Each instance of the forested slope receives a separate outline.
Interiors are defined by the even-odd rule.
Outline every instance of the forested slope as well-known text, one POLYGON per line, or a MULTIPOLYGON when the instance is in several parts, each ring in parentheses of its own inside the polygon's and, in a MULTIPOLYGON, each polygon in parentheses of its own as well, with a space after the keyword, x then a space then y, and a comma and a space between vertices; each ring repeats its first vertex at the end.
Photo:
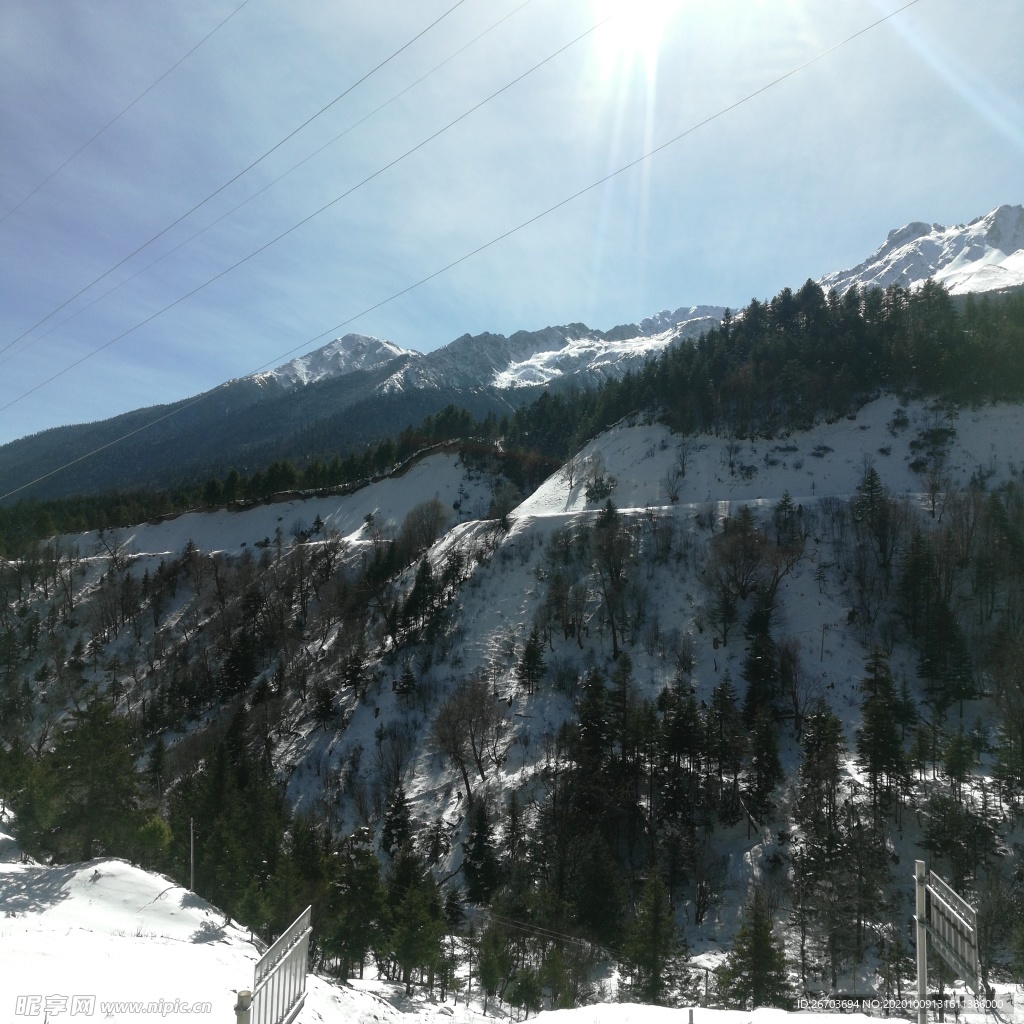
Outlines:
POLYGON ((981 906, 985 974, 1008 977, 1022 908, 1019 862, 1024 781, 1024 617, 1024 483, 1019 474, 1022 303, 1019 297, 954 305, 939 288, 827 297, 813 285, 749 307, 697 342, 600 389, 547 396, 501 421, 448 411, 365 456, 376 482, 228 508, 210 498, 209 508, 157 523, 55 537, 3 564, 0 789, 17 809, 25 848, 60 861, 117 853, 183 876, 189 819, 197 821, 197 889, 269 935, 312 899, 317 963, 346 974, 371 964, 392 977, 445 990, 455 976, 453 933, 469 941, 483 985, 524 1006, 567 1005, 594 997, 594 964, 615 961, 622 993, 654 1003, 682 998, 706 980, 695 964, 719 965, 716 1000, 740 1004, 760 934, 758 1001, 785 1003, 800 989, 903 991, 908 974, 909 863, 922 855, 981 906), (387 467, 432 440, 452 442, 388 475, 387 467))

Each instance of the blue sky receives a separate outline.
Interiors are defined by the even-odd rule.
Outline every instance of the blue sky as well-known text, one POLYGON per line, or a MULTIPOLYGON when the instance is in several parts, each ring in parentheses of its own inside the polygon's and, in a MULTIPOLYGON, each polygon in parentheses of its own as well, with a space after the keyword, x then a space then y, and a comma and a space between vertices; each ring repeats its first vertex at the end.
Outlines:
POLYGON ((244 168, 441 15, 456 0, 395 0, 387 4, 252 0, 27 200, 34 188, 231 13, 242 0, 90 0, 7 0, 0 19, 0 407, 0 442, 63 423, 82 422, 191 395, 356 330, 426 352, 466 332, 505 332, 578 321, 603 329, 688 303, 742 304, 866 259, 891 229, 915 219, 948 224, 970 220, 1000 204, 1024 202, 1024 7, 1016 0, 920 0, 898 15, 690 134, 648 161, 428 283, 335 331, 336 326, 732 104, 903 5, 889 0, 631 0, 464 0, 429 32, 206 205, 20 340, 23 333, 244 168), (526 78, 263 252, 140 327, 132 328, 272 240, 606 18, 610 19, 526 78), (371 117, 371 113, 508 14, 505 21, 371 117), (48 385, 41 382, 101 346, 107 346, 48 385))

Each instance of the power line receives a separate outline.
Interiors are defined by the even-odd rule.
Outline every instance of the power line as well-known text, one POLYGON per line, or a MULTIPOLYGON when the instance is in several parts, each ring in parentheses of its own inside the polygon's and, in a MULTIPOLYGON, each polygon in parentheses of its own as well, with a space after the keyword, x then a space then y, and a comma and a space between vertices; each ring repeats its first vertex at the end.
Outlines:
POLYGON ((377 309, 412 291, 572 202, 638 165, 714 121, 779 84, 848 43, 919 2, 919 0, 910 0, 905 5, 845 38, 802 64, 690 127, 631 161, 544 210, 403 289, 368 307, 331 328, 276 357, 275 362, 337 331, 377 309))
POLYGON ((96 132, 56 168, 0 219, 0 225, 4 222, 42 189, 52 179, 147 95, 251 1, 244 1, 203 37, 177 61, 96 132))
MULTIPOLYGON (((388 170, 400 163, 499 96, 587 37, 616 16, 612 14, 603 19, 473 106, 439 129, 334 198, 239 260, 113 338, 95 348, 12 400, 0 407, 0 412, 5 411, 71 370, 222 278, 266 250, 388 170)), ((296 348, 303 347, 310 342, 304 342, 296 348)), ((406 291, 418 286, 412 285, 406 291)))
POLYGON ((463 4, 467 0, 458 0, 455 4, 342 92, 285 136, 269 149, 223 184, 103 273, 84 286, 54 309, 0 349, 2 353, 32 332, 73 301, 108 276, 203 206, 260 163, 405 50, 463 4))
POLYGON ((40 341, 108 296, 158 264, 263 194, 276 184, 311 160, 419 85, 495 29, 535 1, 526 0, 448 56, 423 75, 355 122, 244 200, 149 263, 45 331, 35 339, 29 339, 23 347, 12 352, 8 351, 17 339, 0 352, 9 352, 4 358, 0 358, 1 365, 36 341, 40 341))
MULTIPOLYGON (((298 351, 377 309, 410 292, 541 219, 657 154, 701 128, 772 88, 871 30, 917 4, 921 0, 910 0, 902 6, 852 34, 791 70, 683 131, 637 158, 489 241, 403 289, 368 307, 332 328, 276 356, 250 371, 250 376, 271 367, 298 351)), ((0 495, 1 501, 64 470, 194 406, 212 396, 228 385, 226 381, 202 395, 68 462, 0 495)), ((4 407, 8 408, 33 392, 27 392, 4 407)), ((38 391, 47 381, 31 390, 38 391)), ((118 339, 112 339, 104 348, 118 339)))

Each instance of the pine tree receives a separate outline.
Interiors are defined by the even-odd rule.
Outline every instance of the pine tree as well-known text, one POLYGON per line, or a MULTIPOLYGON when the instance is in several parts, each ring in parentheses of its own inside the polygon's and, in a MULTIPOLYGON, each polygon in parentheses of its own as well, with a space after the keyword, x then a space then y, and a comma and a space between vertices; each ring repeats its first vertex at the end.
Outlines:
POLYGON ((509 952, 507 938, 502 930, 494 925, 489 925, 481 936, 479 958, 479 978, 485 994, 484 1009, 485 1016, 488 1008, 488 999, 496 994, 503 980, 508 977, 512 969, 512 961, 509 952))
POLYGON ((355 832, 342 843, 338 856, 339 866, 328 909, 334 924, 326 931, 325 952, 340 959, 342 978, 347 979, 353 969, 357 967, 361 978, 366 957, 372 948, 383 944, 382 933, 386 923, 385 895, 380 872, 380 862, 372 846, 372 836, 368 828, 364 827, 355 832))
POLYGON ((494 847, 491 826, 485 800, 481 799, 474 803, 469 813, 470 821, 469 834, 463 844, 463 873, 466 879, 468 899, 475 903, 486 903, 499 883, 499 867, 494 847))
POLYGON ((139 807, 139 783, 135 770, 130 723, 103 698, 95 698, 85 709, 72 713, 70 727, 58 736, 54 750, 44 761, 53 786, 52 829, 46 848, 59 859, 87 860, 104 853, 111 854, 128 847, 142 823, 139 807))
POLYGON ((792 1005, 792 996, 787 975, 786 961, 782 943, 773 935, 770 908, 763 892, 758 885, 754 890, 745 910, 744 921, 735 939, 732 950, 718 973, 720 990, 728 1005, 740 1008, 770 1006, 787 1009, 792 1005))
POLYGON ((672 989, 676 982, 683 947, 674 922, 667 889, 657 868, 651 870, 645 883, 640 904, 627 936, 626 956, 632 979, 632 990, 642 1002, 663 1005, 667 1004, 672 989))
POLYGON ((739 776, 745 749, 745 729, 731 679, 727 672, 713 690, 711 704, 706 717, 707 750, 711 766, 718 772, 718 810, 723 823, 732 824, 739 818, 739 776), (726 781, 731 780, 727 789, 726 781))
POLYGON ((771 803, 771 795, 783 773, 779 752, 779 743, 778 732, 773 717, 767 708, 762 707, 757 713, 753 726, 750 743, 750 790, 752 811, 760 820, 767 812, 771 803))
POLYGON ((862 723, 857 735, 857 763, 869 776, 873 807, 888 801, 894 782, 899 789, 903 785, 907 766, 898 724, 899 704, 892 675, 884 654, 876 648, 868 658, 865 677, 861 681, 860 687, 865 696, 861 706, 862 723))
POLYGON ((386 814, 381 834, 381 849, 393 859, 397 856, 400 850, 411 837, 411 815, 408 800, 400 782, 386 814))
POLYGON ((543 678, 546 668, 544 653, 544 645, 537 626, 534 626, 527 639, 522 656, 517 666, 517 676, 529 695, 534 693, 538 684, 543 678))
POLYGON ((525 1009, 525 1019, 529 1019, 530 1011, 539 1012, 542 1004, 542 996, 540 980, 537 971, 531 967, 527 966, 519 969, 514 976, 509 1001, 515 1007, 525 1009))
POLYGON ((797 537, 797 509, 788 490, 786 490, 773 510, 773 521, 776 531, 776 543, 782 547, 794 543, 797 537))

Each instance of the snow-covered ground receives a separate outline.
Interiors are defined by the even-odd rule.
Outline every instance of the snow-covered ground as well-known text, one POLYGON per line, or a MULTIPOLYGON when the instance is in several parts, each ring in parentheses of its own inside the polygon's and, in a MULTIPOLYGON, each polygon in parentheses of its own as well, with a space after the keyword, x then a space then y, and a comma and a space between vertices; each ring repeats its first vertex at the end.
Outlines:
MULTIPOLYGON (((468 481, 464 468, 456 455, 437 453, 419 461, 402 474, 390 477, 348 495, 306 499, 298 498, 255 506, 240 512, 224 509, 191 512, 161 521, 110 532, 107 543, 117 542, 125 556, 158 556, 179 554, 190 539, 202 552, 222 552, 235 555, 273 538, 277 529, 281 529, 285 543, 291 543, 295 528, 309 530, 319 515, 326 531, 334 531, 350 543, 369 542, 374 528, 392 537, 413 507, 435 497, 452 511, 453 519, 479 518, 486 515, 490 498, 485 480, 468 481), (367 516, 373 516, 373 525, 367 524, 367 516)), ((71 538, 84 555, 103 548, 94 530, 71 538)))
MULTIPOLYGON (((170 880, 117 860, 99 860, 57 868, 7 862, 0 864, 0 1021, 104 1020, 113 1022, 164 1021, 233 1021, 238 989, 252 989, 253 969, 260 952, 246 930, 201 899, 170 880)), ((306 999, 296 1024, 397 1024, 401 1022, 479 1024, 496 1017, 509 1019, 508 1008, 491 1005, 486 1016, 478 1000, 436 1002, 420 995, 406 998, 399 987, 375 980, 340 984, 309 974, 306 999)), ((697 1008, 670 1009, 625 1003, 595 1005, 540 1013, 543 1024, 690 1024, 783 1024, 793 1016, 780 1010, 730 1011, 697 1008)), ((817 1012, 800 1013, 803 1024, 823 1024, 835 1015, 817 1012)), ((1002 1020, 1024 1020, 1009 1003, 1004 992, 1002 1020)), ((843 1019, 851 1024, 868 1024, 865 1014, 845 1012, 843 1019)), ((965 1022, 985 1019, 975 1014, 961 1014, 965 1022)))

